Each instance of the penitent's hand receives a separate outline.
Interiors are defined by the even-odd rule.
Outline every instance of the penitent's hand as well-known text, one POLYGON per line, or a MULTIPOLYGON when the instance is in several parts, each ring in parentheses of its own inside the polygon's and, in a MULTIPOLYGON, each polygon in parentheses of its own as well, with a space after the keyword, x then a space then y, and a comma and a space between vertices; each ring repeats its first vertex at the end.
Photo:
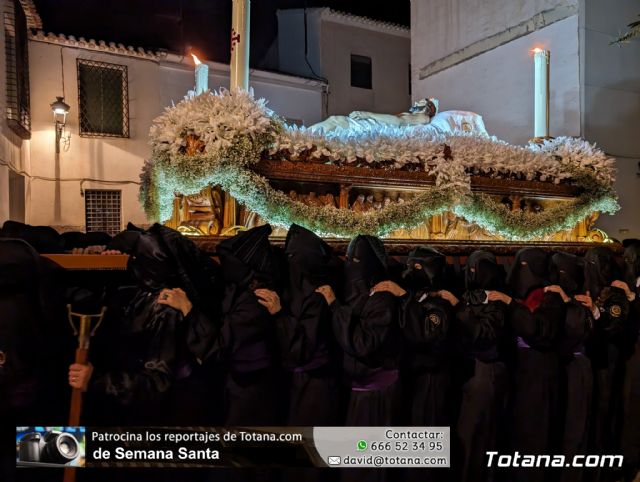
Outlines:
POLYGON ((377 283, 372 289, 370 293, 372 295, 378 292, 388 292, 392 294, 397 297, 402 297, 407 293, 404 289, 394 282, 389 280, 388 280, 377 283))
POLYGON ((452 306, 456 306, 459 302, 458 298, 449 291, 447 290, 440 290, 436 292, 433 294, 449 302, 452 306))
POLYGON ((329 306, 333 304, 335 302, 336 298, 335 294, 331 286, 327 285, 323 285, 319 287, 315 290, 315 291, 323 296, 329 306))
POLYGON ((512 298, 509 296, 499 291, 488 291, 487 298, 488 302, 495 301, 501 301, 506 304, 508 305, 512 302, 512 298))
POLYGON ((600 313, 597 306, 593 304, 593 298, 591 298, 591 294, 588 290, 587 293, 583 295, 574 295, 575 300, 590 311, 594 318, 598 319, 600 313))
POLYGON ((179 288, 173 289, 163 289, 158 296, 157 303, 169 306, 177 310, 182 312, 183 316, 187 316, 193 307, 185 292, 179 288))
POLYGON ((611 287, 615 287, 623 290, 624 291, 626 296, 629 301, 633 301, 635 298, 635 293, 631 291, 627 283, 623 281, 619 280, 616 280, 611 283, 611 287))
POLYGON ((271 315, 277 314, 281 309, 281 305, 279 296, 276 292, 268 289, 261 288, 254 290, 254 294, 258 297, 258 301, 261 305, 265 306, 271 315))
POLYGON ((544 292, 553 292, 559 294, 565 303, 569 302, 571 299, 564 291, 559 285, 551 285, 544 288, 544 292))
POLYGON ((90 364, 86 365, 73 363, 69 368, 69 377, 68 375, 69 384, 71 387, 82 390, 83 392, 86 391, 93 371, 93 366, 90 364))

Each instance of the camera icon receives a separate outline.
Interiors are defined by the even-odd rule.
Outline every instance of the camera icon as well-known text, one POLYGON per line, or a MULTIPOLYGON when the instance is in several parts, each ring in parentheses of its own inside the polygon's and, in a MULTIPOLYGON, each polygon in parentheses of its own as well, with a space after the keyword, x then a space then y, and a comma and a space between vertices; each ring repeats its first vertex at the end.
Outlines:
POLYGON ((76 459, 80 454, 80 447, 78 441, 72 434, 56 431, 50 431, 43 435, 37 432, 28 433, 20 439, 18 453, 20 462, 55 464, 66 464, 76 459))

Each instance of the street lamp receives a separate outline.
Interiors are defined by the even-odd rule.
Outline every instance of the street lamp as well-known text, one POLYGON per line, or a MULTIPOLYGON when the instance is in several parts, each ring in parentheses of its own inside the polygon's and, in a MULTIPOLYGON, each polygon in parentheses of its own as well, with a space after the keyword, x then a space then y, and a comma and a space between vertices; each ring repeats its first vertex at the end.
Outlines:
POLYGON ((54 102, 50 104, 53 113, 55 125, 56 139, 56 153, 59 154, 60 152, 60 142, 62 138, 66 121, 67 114, 69 114, 70 106, 64 102, 64 97, 60 97, 58 96, 54 102))

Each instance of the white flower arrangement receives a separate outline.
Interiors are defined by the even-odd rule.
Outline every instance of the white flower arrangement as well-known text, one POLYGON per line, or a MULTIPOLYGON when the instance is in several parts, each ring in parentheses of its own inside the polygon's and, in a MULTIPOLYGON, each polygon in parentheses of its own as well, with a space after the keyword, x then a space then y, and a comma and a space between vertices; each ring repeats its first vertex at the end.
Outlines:
POLYGON ((457 132, 450 135, 438 134, 419 126, 407 128, 373 127, 355 132, 336 130, 323 135, 301 128, 287 126, 267 108, 264 100, 256 100, 248 92, 223 90, 193 97, 165 110, 154 122, 149 135, 154 157, 146 163, 142 174, 141 199, 149 216, 163 220, 170 218, 174 193, 195 194, 208 184, 217 184, 245 205, 271 223, 287 227, 295 222, 324 235, 352 236, 360 233, 383 235, 398 229, 415 227, 429 216, 450 210, 490 231, 511 239, 527 239, 570 228, 592 211, 614 212, 618 209, 613 184, 615 177, 614 161, 585 140, 563 137, 524 147, 514 146, 493 137, 457 132), (329 207, 308 206, 271 187, 268 180, 250 168, 264 157, 281 158, 374 168, 420 170, 435 176, 435 187, 401 204, 392 204, 378 211, 363 213, 329 207), (542 213, 512 213, 488 198, 471 192, 470 181, 472 175, 573 184, 583 189, 582 194, 572 202, 542 213), (189 135, 199 141, 199 151, 186 156, 189 135))

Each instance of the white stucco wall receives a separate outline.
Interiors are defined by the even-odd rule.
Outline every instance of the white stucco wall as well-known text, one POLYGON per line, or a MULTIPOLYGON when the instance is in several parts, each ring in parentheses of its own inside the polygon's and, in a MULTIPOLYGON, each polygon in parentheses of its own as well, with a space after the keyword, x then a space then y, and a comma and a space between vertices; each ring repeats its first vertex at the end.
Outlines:
MULTIPOLYGON (((29 171, 29 145, 30 141, 22 139, 13 132, 8 126, 6 120, 6 64, 5 49, 4 26, 0 30, 0 160, 4 163, 10 163, 15 169, 20 170, 29 171)), ((11 206, 9 183, 9 168, 0 164, 0 225, 10 218, 10 204, 11 206)), ((4 21, 4 13, 6 4, 6 0, 0 0, 0 17, 4 21)), ((25 188, 28 193, 28 180, 25 188)), ((22 200, 17 200, 13 202, 21 203, 22 200)))
MULTIPOLYGON (((160 111, 160 99, 158 67, 156 62, 65 47, 58 45, 31 41, 30 52, 32 131, 32 174, 62 179, 58 182, 33 180, 31 192, 31 207, 28 220, 29 224, 45 224, 80 229, 84 226, 84 200, 81 195, 79 181, 63 181, 67 179, 87 178, 112 181, 137 181, 142 162, 149 153, 146 138, 151 121, 160 111), (128 66, 129 94, 129 122, 130 138, 84 138, 79 136, 77 73, 76 61, 77 57, 128 66), (57 96, 62 95, 61 50, 64 61, 65 99, 70 107, 66 128, 70 136, 69 150, 60 152, 59 164, 55 158, 55 137, 52 115, 49 105, 57 96)), ((122 218, 124 222, 145 223, 145 217, 136 200, 138 187, 134 184, 110 185, 93 182, 85 182, 83 189, 122 189, 122 218)))
POLYGON ((411 7, 412 59, 414 68, 419 68, 493 35, 498 34, 527 20, 542 12, 546 12, 560 6, 576 6, 579 0, 450 0, 444 1, 422 0, 412 0, 411 7))
MULTIPOLYGON (((30 41, 31 100, 33 121, 31 156, 33 165, 32 174, 63 179, 59 182, 33 180, 31 184, 31 201, 27 221, 32 224, 47 224, 63 229, 84 229, 85 215, 84 200, 81 194, 79 178, 88 178, 104 181, 138 181, 143 162, 150 154, 147 137, 152 121, 168 105, 181 100, 194 83, 193 67, 190 59, 169 55, 165 61, 148 60, 37 41, 30 41), (79 137, 76 58, 88 59, 128 66, 130 138, 93 138, 79 137), (64 61, 65 95, 70 108, 66 129, 71 136, 69 149, 60 153, 60 162, 56 164, 53 120, 49 105, 58 95, 62 95, 61 48, 64 61)), ((266 97, 272 109, 283 116, 314 123, 322 119, 322 85, 317 82, 266 72, 252 71, 251 84, 257 97, 266 97)), ((111 185, 100 182, 83 182, 83 189, 122 189, 122 221, 143 224, 148 222, 138 200, 138 186, 134 184, 111 185)), ((210 63, 209 88, 229 87, 228 65, 210 63)))
POLYGON ((321 50, 323 74, 329 81, 330 90, 328 108, 328 114, 347 114, 356 110, 386 113, 397 113, 407 111, 410 106, 409 84, 410 38, 343 24, 335 22, 324 21, 321 28, 321 50), (372 89, 364 89, 351 86, 351 54, 370 57, 372 65, 372 89))
POLYGON ((640 179, 639 175, 640 149, 639 123, 640 119, 640 40, 635 40, 621 47, 610 46, 610 42, 625 30, 626 25, 638 17, 638 2, 634 0, 616 0, 614 9, 606 0, 585 0, 584 12, 581 18, 581 38, 584 42, 583 89, 584 101, 583 118, 584 134, 587 139, 596 143, 607 152, 617 158, 618 175, 616 184, 622 210, 613 216, 603 216, 597 224, 612 236, 621 239, 640 236, 640 218, 637 213, 640 202, 640 179))
POLYGON ((473 111, 482 114, 489 132, 512 143, 522 144, 533 136, 533 96, 534 66, 531 50, 536 47, 551 50, 550 103, 550 135, 580 135, 580 95, 578 18, 577 14, 476 56, 426 78, 420 79, 420 68, 453 53, 488 34, 492 35, 501 28, 506 28, 527 20, 535 11, 534 6, 538 3, 538 10, 554 2, 493 1, 490 2, 412 2, 412 62, 413 98, 434 97, 439 98, 441 110, 459 109, 473 111), (447 31, 449 23, 455 27, 447 31), (499 4, 505 8, 496 10, 499 4), (461 8, 462 3, 468 7, 461 8))
POLYGON ((379 22, 330 11, 326 8, 308 8, 307 13, 307 54, 305 59, 304 9, 278 10, 278 27, 279 67, 280 71, 311 77, 322 76, 330 83, 326 115, 344 115, 356 110, 390 113, 405 112, 410 105, 409 82, 410 47, 411 39, 406 29, 385 26, 379 22), (351 86, 351 54, 370 57, 372 61, 372 89, 364 89, 351 86))

